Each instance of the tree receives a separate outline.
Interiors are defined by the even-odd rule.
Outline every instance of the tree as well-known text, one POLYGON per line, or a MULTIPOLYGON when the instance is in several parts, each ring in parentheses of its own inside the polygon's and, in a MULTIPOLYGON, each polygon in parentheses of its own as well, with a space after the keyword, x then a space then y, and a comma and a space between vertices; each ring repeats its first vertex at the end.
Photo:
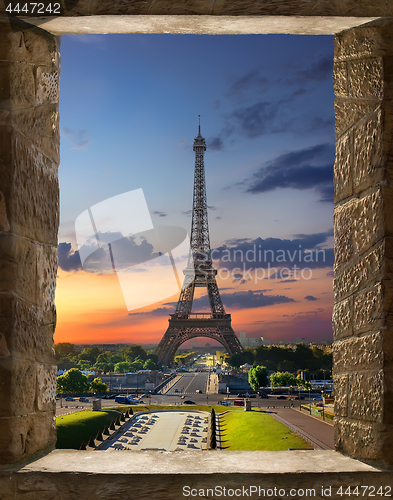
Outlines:
POLYGON ((57 360, 59 360, 69 355, 70 354, 74 354, 75 352, 75 345, 70 343, 59 343, 55 345, 55 355, 57 360))
POLYGON ((290 386, 296 385, 296 380, 292 373, 286 372, 276 372, 270 375, 271 387, 273 390, 277 385, 277 387, 281 387, 290 386))
POLYGON ((72 368, 65 373, 57 378, 57 392, 64 393, 72 393, 77 392, 82 393, 87 391, 89 387, 88 377, 75 368, 72 368))
POLYGON ((154 370, 156 368, 156 364, 153 360, 148 358, 145 362, 143 366, 143 369, 146 370, 154 370))
POLYGON ((121 362, 119 362, 114 365, 114 371, 118 373, 123 373, 131 371, 131 364, 127 362, 123 361, 121 362))
POLYGON ((108 388, 107 384, 103 383, 101 378, 97 377, 91 382, 90 387, 91 391, 94 392, 102 393, 104 392, 108 392, 108 388))
POLYGON ((248 381, 250 385, 256 392, 260 387, 264 387, 268 385, 268 369, 264 366, 258 365, 258 366, 251 368, 248 373, 248 381))
POLYGON ((97 357, 101 354, 101 350, 97 347, 88 347, 90 348, 85 348, 77 357, 81 360, 88 361, 90 364, 91 367, 96 361, 97 357))
POLYGON ((143 362, 147 359, 147 354, 145 350, 140 346, 132 346, 130 347, 124 351, 124 355, 125 359, 129 362, 133 362, 138 356, 143 362))

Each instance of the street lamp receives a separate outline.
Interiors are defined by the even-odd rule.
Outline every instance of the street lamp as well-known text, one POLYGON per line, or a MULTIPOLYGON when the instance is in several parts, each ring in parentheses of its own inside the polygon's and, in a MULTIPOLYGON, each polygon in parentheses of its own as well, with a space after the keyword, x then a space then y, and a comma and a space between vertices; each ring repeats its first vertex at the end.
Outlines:
POLYGON ((308 388, 309 392, 309 412, 311 416, 311 389, 310 387, 308 388))

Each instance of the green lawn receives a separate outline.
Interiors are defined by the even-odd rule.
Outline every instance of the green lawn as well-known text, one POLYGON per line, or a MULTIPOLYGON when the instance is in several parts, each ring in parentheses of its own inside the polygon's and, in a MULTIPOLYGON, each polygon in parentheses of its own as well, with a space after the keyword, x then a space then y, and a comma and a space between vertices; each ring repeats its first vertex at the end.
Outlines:
POLYGON ((117 411, 109 411, 105 409, 101 412, 90 410, 85 410, 62 416, 56 417, 57 435, 57 442, 56 447, 59 449, 79 449, 82 443, 87 444, 90 436, 96 437, 98 431, 102 430, 121 414, 117 411))
POLYGON ((272 416, 260 411, 240 412, 233 412, 231 411, 220 416, 221 437, 223 449, 234 450, 258 450, 275 451, 286 450, 290 448, 296 448, 313 449, 309 443, 282 424, 276 420, 272 416))

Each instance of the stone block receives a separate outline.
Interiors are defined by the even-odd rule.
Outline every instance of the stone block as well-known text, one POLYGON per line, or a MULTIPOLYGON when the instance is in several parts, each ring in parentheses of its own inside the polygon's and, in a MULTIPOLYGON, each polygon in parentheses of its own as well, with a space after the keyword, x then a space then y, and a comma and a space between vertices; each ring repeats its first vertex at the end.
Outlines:
POLYGON ((0 464, 12 464, 30 456, 41 450, 49 449, 54 447, 56 440, 56 429, 54 411, 31 414, 19 417, 7 418, 0 419, 0 448, 2 452, 0 456, 0 464))
POLYGON ((33 108, 25 108, 12 111, 7 118, 6 123, 14 127, 34 143, 35 147, 52 160, 56 164, 60 164, 60 142, 58 106, 55 104, 36 106, 33 108))
POLYGON ((0 403, 0 417, 16 417, 29 414, 35 411, 36 387, 36 363, 12 357, 0 358, 0 388, 2 396, 0 403))
POLYGON ((336 139, 338 139, 346 132, 364 118, 370 113, 376 110, 379 105, 380 107, 380 100, 376 99, 360 99, 336 97, 334 105, 335 111, 335 123, 336 139))
POLYGON ((335 421, 335 440, 336 450, 341 452, 354 458, 365 460, 380 460, 386 463, 393 463, 393 426, 372 422, 350 419, 352 418, 336 416, 335 421))
POLYGON ((36 70, 36 103, 39 104, 48 103, 55 104, 59 102, 59 71, 56 67, 39 66, 36 70))
POLYGON ((32 65, 19 62, 0 61, 0 108, 4 108, 9 109, 34 105, 35 101, 35 85, 33 69, 32 65))
POLYGON ((339 339, 352 336, 353 332, 352 327, 353 318, 352 317, 353 302, 352 297, 349 298, 334 304, 332 318, 334 337, 335 340, 339 340, 339 339))
POLYGON ((347 62, 335 62, 333 70, 333 80, 334 92, 336 96, 348 96, 349 89, 348 82, 348 69, 347 62))
POLYGON ((56 396, 57 374, 57 365, 37 364, 37 369, 36 373, 37 377, 36 386, 37 395, 36 393, 37 407, 38 411, 48 411, 50 410, 55 411, 56 407, 56 402, 55 400, 56 396))
POLYGON ((354 132, 354 158, 353 181, 353 188, 355 193, 359 193, 380 181, 383 177, 385 173, 384 171, 385 161, 383 143, 384 136, 383 123, 383 112, 379 106, 376 111, 370 114, 355 127, 354 132))
POLYGON ((376 328, 385 327, 391 327, 393 324, 393 283, 389 280, 385 280, 355 295, 354 300, 354 310, 353 329, 355 333, 359 334, 376 328))
POLYGON ((31 241, 11 233, 0 234, 0 273, 2 277, 0 284, 0 292, 5 293, 9 293, 14 292, 23 299, 33 304, 37 305, 39 300, 37 286, 37 244, 31 241))
MULTIPOLYGON (((393 54, 393 48, 392 21, 389 19, 379 19, 362 26, 356 27, 352 29, 343 31, 335 35, 335 43, 334 56, 336 61, 355 60, 364 59, 374 57, 379 57, 393 54)), ((352 0, 344 0, 344 2, 349 2, 352 0)), ((388 9, 392 10, 391 4, 388 9)))
POLYGON ((382 99, 384 86, 383 81, 383 63, 382 58, 373 58, 364 60, 348 62, 349 95, 349 96, 357 98, 362 97, 367 97, 382 99))
POLYGON ((374 17, 376 16, 376 12, 380 12, 382 16, 388 16, 387 9, 389 9, 388 11, 392 12, 390 7, 388 7, 389 3, 387 3, 383 0, 378 0, 371 2, 368 0, 356 0, 355 2, 352 0, 341 0, 341 15, 346 16, 359 16, 357 15, 374 17))
POLYGON ((60 45, 60 37, 56 37, 47 32, 32 26, 28 29, 23 29, 23 27, 14 25, 11 27, 10 23, 2 21, 0 32, 0 60, 5 61, 16 61, 34 64, 45 65, 54 65, 59 68, 60 66, 60 55, 59 51, 60 45))
POLYGON ((346 204, 336 206, 333 216, 335 248, 335 261, 334 265, 335 271, 337 271, 350 262, 355 256, 355 247, 353 239, 353 213, 357 203, 357 199, 352 199, 345 203, 346 204))
POLYGON ((351 133, 350 133, 337 140, 336 145, 336 153, 334 167, 334 199, 335 203, 344 199, 352 195, 353 192, 352 187, 353 149, 353 138, 351 133))
POLYGON ((59 207, 58 166, 47 157, 22 135, 8 126, 2 126, 0 130, 0 151, 2 151, 3 160, 0 164, 0 178, 3 182, 0 188, 3 194, 11 232, 39 242, 57 245, 57 234, 59 218, 59 207))
POLYGON ((348 413, 348 374, 334 374, 334 394, 335 392, 334 408, 335 416, 341 416, 345 417, 348 413))
POLYGON ((377 331, 370 334, 367 334, 360 337, 352 337, 337 341, 333 345, 333 354, 334 372, 338 374, 343 373, 358 371, 382 369, 384 365, 384 331, 377 331))
POLYGON ((43 313, 37 308, 19 298, 12 295, 0 294, 0 331, 2 336, 0 346, 0 358, 9 356, 11 355, 25 360, 51 364, 55 363, 54 348, 54 339, 55 317, 45 317, 43 313), (45 324, 45 320, 51 320, 50 324, 45 324))
POLYGON ((382 423, 384 407, 383 378, 383 370, 372 371, 357 373, 349 373, 349 401, 348 416, 358 420, 365 420, 382 423))
POLYGON ((389 236, 393 235, 393 222, 392 218, 393 206, 393 191, 391 187, 377 186, 364 192, 359 198, 352 198, 347 202, 337 206, 334 211, 335 247, 335 269, 338 270, 355 258, 368 250, 385 236, 389 236))
POLYGON ((55 311, 55 296, 56 278, 58 265, 57 254, 57 247, 46 245, 39 245, 37 248, 37 276, 38 298, 38 305, 46 317, 47 312, 52 316, 51 311, 55 311))
POLYGON ((334 286, 335 302, 340 301, 347 297, 384 279, 393 279, 393 242, 391 238, 385 238, 365 254, 359 257, 352 262, 350 266, 336 271, 334 281, 334 286))

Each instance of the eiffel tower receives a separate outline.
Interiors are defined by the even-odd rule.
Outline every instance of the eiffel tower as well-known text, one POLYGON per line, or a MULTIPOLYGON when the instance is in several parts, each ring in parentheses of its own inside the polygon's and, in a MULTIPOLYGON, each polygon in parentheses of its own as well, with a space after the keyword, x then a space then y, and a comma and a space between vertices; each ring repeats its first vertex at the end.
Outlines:
POLYGON ((193 148, 195 152, 195 166, 191 236, 191 245, 187 267, 183 272, 185 276, 183 287, 180 294, 175 313, 170 315, 168 328, 157 348, 156 353, 160 364, 167 366, 172 360, 179 346, 191 338, 200 337, 208 337, 221 343, 231 356, 242 351, 242 347, 231 326, 231 315, 226 313, 222 303, 216 280, 217 271, 213 266, 212 262, 208 222, 204 159, 204 153, 206 149, 205 139, 201 135, 199 115, 198 137, 195 138, 193 148), (211 311, 210 313, 192 313, 192 306, 196 287, 203 287, 207 288, 211 311))

